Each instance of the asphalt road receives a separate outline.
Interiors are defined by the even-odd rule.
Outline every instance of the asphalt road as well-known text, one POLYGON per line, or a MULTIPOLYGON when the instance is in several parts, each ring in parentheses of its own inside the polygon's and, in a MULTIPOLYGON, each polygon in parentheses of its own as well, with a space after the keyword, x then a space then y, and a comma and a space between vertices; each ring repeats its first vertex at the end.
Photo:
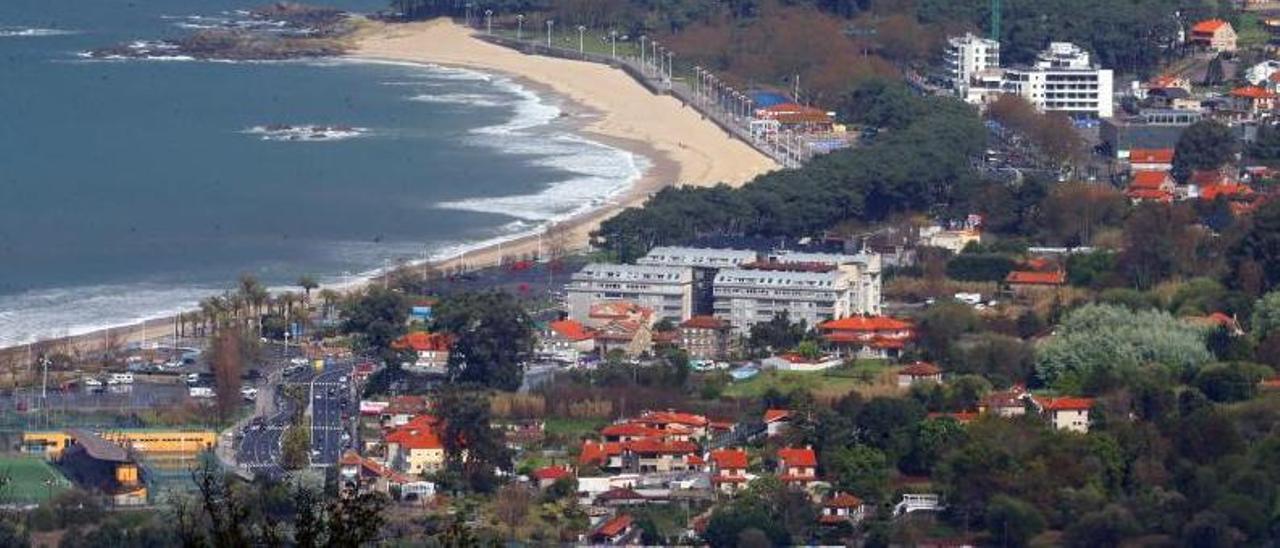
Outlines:
POLYGON ((288 400, 280 398, 278 412, 274 415, 249 424, 240 442, 237 460, 254 473, 278 478, 283 475, 284 469, 280 466, 281 452, 281 440, 284 430, 288 427, 292 411, 288 400))
POLYGON ((346 424, 342 415, 354 412, 356 405, 352 403, 354 394, 350 373, 353 367, 353 361, 339 361, 332 364, 311 381, 311 462, 312 466, 330 466, 336 463, 348 442, 344 442, 342 438, 346 424))

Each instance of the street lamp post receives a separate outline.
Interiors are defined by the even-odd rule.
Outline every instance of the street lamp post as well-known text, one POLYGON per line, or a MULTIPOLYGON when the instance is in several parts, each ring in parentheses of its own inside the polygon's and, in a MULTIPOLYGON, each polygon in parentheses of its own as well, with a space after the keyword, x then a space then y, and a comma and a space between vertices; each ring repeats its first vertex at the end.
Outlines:
POLYGON ((673 75, 673 53, 668 49, 667 56, 667 76, 668 86, 672 85, 673 75))
POLYGON ((486 9, 484 13, 486 17, 486 25, 487 31, 485 32, 489 35, 492 35, 492 21, 493 9, 486 9))
POLYGON ((546 22, 547 30, 547 47, 550 48, 552 47, 552 28, 554 24, 554 20, 549 20, 546 22))
POLYGON ((656 40, 652 40, 651 45, 652 49, 650 57, 650 61, 653 65, 653 69, 656 73, 658 70, 658 57, 657 57, 659 46, 659 42, 656 40))
POLYGON ((584 44, 584 33, 587 28, 583 25, 579 25, 577 28, 579 36, 579 45, 580 55, 585 55, 584 44))
POLYGON ((641 48, 640 46, 640 63, 643 70, 647 71, 645 60, 645 52, 647 36, 641 34, 640 39, 641 48))
POLYGON ((465 4, 466 12, 465 18, 466 20, 466 26, 470 27, 472 24, 472 3, 469 2, 465 4))
POLYGON ((610 31, 611 47, 611 58, 616 59, 617 55, 616 54, 616 45, 617 31, 615 30, 610 31))
POLYGON ((522 40, 522 31, 523 21, 525 17, 523 14, 518 14, 516 17, 518 23, 517 36, 518 41, 522 40))

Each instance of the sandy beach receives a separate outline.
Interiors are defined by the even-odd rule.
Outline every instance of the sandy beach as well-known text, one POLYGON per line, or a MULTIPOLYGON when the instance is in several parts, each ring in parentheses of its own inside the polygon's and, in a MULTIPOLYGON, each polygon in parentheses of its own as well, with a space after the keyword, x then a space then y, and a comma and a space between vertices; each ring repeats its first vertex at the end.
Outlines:
MULTIPOLYGON (((702 118, 698 112, 670 96, 654 95, 621 70, 599 64, 526 54, 474 38, 471 30, 444 19, 426 22, 399 24, 371 23, 361 34, 354 58, 454 66, 509 74, 590 110, 592 117, 583 130, 605 142, 648 157, 653 165, 633 187, 606 206, 562 223, 558 229, 566 231, 569 249, 581 249, 587 245, 588 235, 599 223, 626 207, 638 206, 655 191, 670 184, 707 186, 722 183, 736 186, 777 167, 776 163, 702 118)), ((465 260, 467 268, 497 265, 503 257, 533 256, 537 251, 537 238, 527 238, 488 249, 469 252, 466 256, 442 261, 438 267, 446 270, 456 268, 465 260)))
MULTIPOLYGON (((587 248, 590 233, 603 221, 625 208, 641 205, 652 193, 668 185, 740 185, 760 174, 778 168, 775 162, 734 138, 673 97, 652 94, 623 71, 600 64, 524 54, 474 38, 469 30, 448 20, 400 24, 368 23, 358 36, 351 59, 445 65, 511 75, 539 92, 550 92, 564 100, 566 113, 583 119, 583 133, 602 142, 648 158, 651 166, 633 186, 602 206, 556 225, 557 239, 569 251, 587 248)), ((539 248, 539 237, 528 236, 442 260, 432 266, 443 271, 489 267, 504 261, 535 256, 539 248)), ((161 318, 142 324, 112 328, 110 339, 130 343, 142 339, 144 331, 152 337, 172 331, 173 319, 161 318)), ((91 354, 99 350, 107 338, 105 331, 79 335, 56 341, 46 341, 51 347, 91 354)), ((25 347, 16 347, 0 354, 7 361, 25 347)))

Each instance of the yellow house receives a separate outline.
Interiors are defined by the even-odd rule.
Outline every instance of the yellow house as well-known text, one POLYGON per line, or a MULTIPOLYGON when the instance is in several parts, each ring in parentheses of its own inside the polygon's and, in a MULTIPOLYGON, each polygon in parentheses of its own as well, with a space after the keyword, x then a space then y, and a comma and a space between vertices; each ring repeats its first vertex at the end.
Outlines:
POLYGON ((411 420, 403 426, 397 428, 388 434, 385 439, 387 446, 387 462, 389 466, 404 473, 413 474, 433 473, 442 468, 444 463, 444 447, 435 430, 436 418, 429 416, 419 416, 411 420))

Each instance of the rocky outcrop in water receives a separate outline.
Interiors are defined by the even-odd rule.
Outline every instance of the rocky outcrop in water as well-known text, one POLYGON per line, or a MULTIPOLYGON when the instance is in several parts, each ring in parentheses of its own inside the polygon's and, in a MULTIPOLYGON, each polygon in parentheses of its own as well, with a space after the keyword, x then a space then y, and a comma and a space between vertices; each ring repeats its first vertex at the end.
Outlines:
POLYGON ((295 3, 283 2, 241 13, 246 18, 230 21, 220 27, 201 29, 183 38, 159 41, 139 41, 100 48, 87 52, 86 56, 93 58, 185 58, 209 60, 276 60, 320 57, 341 55, 351 47, 347 37, 356 29, 356 22, 350 14, 333 8, 309 6, 295 3))

